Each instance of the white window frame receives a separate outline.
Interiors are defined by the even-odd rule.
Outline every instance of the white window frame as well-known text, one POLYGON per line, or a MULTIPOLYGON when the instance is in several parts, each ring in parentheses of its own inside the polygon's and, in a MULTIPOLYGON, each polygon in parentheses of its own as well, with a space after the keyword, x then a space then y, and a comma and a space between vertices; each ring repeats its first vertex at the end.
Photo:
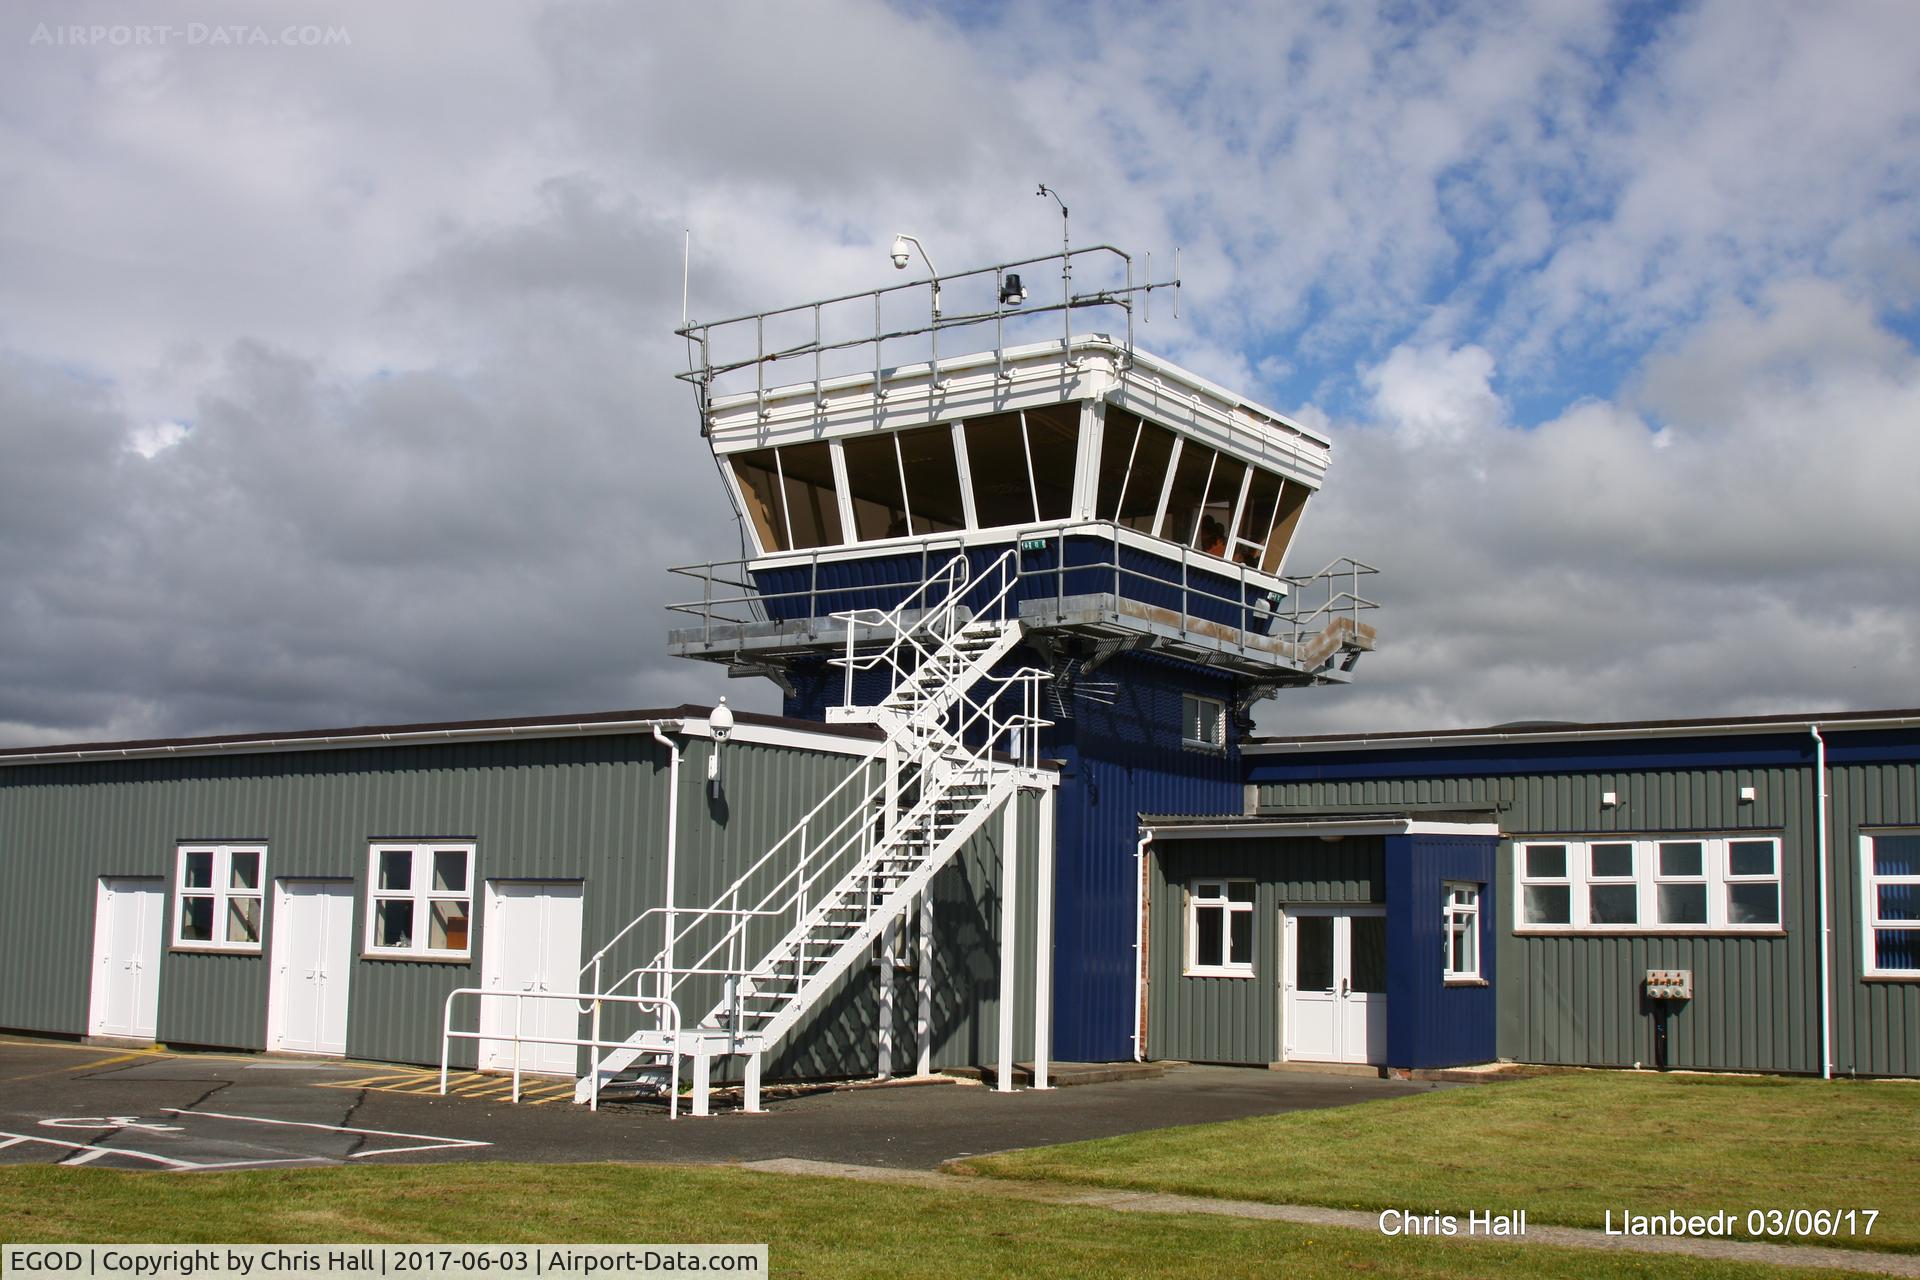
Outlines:
POLYGON ((475 917, 474 908, 476 845, 471 841, 422 841, 401 839, 369 842, 363 955, 372 958, 419 959, 471 959, 475 917), (458 902, 464 907, 467 924, 466 945, 460 948, 433 948, 427 945, 431 932, 431 914, 436 903, 458 902), (413 930, 405 947, 382 945, 378 942, 379 904, 386 901, 407 901, 413 904, 413 930), (431 883, 436 853, 457 852, 465 853, 465 886, 462 891, 436 890, 431 883), (404 851, 411 852, 409 884, 405 890, 382 889, 380 882, 380 864, 383 853, 404 851))
POLYGON ((1912 931, 1920 928, 1920 921, 1882 921, 1879 912, 1879 888, 1884 885, 1910 885, 1920 889, 1920 875, 1883 875, 1875 873, 1874 846, 1876 839, 1888 837, 1920 837, 1920 831, 1907 829, 1863 833, 1860 837, 1860 858, 1862 897, 1862 952, 1863 975, 1869 977, 1920 979, 1920 968, 1889 968, 1877 964, 1876 936, 1882 930, 1912 931))
POLYGON ((1183 747, 1220 753, 1226 750, 1226 704, 1223 700, 1192 693, 1183 693, 1181 707, 1181 735, 1183 747), (1212 739, 1190 736, 1189 723, 1198 724, 1198 714, 1190 715, 1190 711, 1201 705, 1210 706, 1215 714, 1212 739))
POLYGON ((172 941, 175 949, 217 951, 250 954, 261 954, 265 928, 265 892, 268 850, 266 844, 236 844, 205 842, 185 842, 177 845, 172 941), (249 942, 224 940, 228 914, 235 902, 254 901, 255 938, 249 942), (187 939, 183 935, 188 901, 210 901, 210 930, 217 936, 207 939, 187 939), (232 861, 236 852, 256 856, 255 884, 251 887, 235 886, 232 881, 232 861), (210 886, 194 887, 187 886, 188 856, 203 853, 210 856, 210 886))
POLYGON ((1443 980, 1450 982, 1475 982, 1481 978, 1480 904, 1484 887, 1477 882, 1446 881, 1443 885, 1442 919, 1443 925, 1443 980), (1454 945, 1457 933, 1462 927, 1471 953, 1471 965, 1460 967, 1454 945), (1470 900, 1464 902, 1457 900, 1459 895, 1470 895, 1470 900))
POLYGON ((1257 952, 1257 919, 1254 913, 1257 895, 1253 880, 1242 877, 1216 877, 1196 877, 1187 885, 1186 938, 1184 975, 1199 977, 1252 977, 1255 973, 1255 956, 1257 952), (1221 917, 1220 954, 1212 959, 1199 956, 1199 920, 1201 911, 1218 911, 1221 917), (1244 914, 1248 920, 1249 955, 1243 963, 1232 961, 1233 918, 1244 914), (1235 900, 1231 891, 1238 884, 1253 889, 1246 900, 1235 900))
POLYGON ((1516 838, 1513 843, 1514 862, 1513 929, 1517 934, 1780 934, 1785 932, 1784 851, 1781 835, 1772 831, 1713 833, 1605 834, 1516 838), (1704 884, 1706 896, 1705 923, 1662 923, 1659 914, 1659 889, 1662 884, 1704 884), (1743 884, 1774 884, 1780 918, 1769 922, 1733 923, 1729 916, 1730 887, 1743 884), (1592 923, 1591 890, 1596 886, 1617 886, 1631 883, 1636 887, 1637 921, 1632 924, 1592 923), (1526 888, 1543 884, 1569 885, 1569 920, 1565 923, 1531 922, 1525 919, 1526 888), (1632 879, 1592 875, 1591 846, 1632 843, 1635 875, 1632 879), (1773 875, 1734 876, 1730 869, 1730 845, 1749 842, 1773 845, 1773 875), (1677 876, 1661 874, 1660 845, 1696 842, 1703 847, 1700 875, 1677 876), (1566 877, 1528 877, 1525 857, 1529 848, 1554 845, 1567 847, 1566 877))

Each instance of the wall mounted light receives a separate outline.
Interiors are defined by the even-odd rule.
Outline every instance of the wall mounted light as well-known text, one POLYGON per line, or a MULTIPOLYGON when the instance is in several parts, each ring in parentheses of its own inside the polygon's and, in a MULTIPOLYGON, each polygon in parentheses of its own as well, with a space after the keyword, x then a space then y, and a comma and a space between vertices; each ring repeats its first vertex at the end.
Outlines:
POLYGON ((1618 794, 1613 791, 1602 791, 1600 798, 1600 803, 1602 808, 1611 808, 1619 806, 1618 794))
POLYGON ((734 726, 734 716, 724 696, 710 714, 708 724, 714 743, 713 751, 709 756, 707 766, 707 777, 712 794, 717 796, 719 789, 719 763, 722 747, 730 739, 734 726))

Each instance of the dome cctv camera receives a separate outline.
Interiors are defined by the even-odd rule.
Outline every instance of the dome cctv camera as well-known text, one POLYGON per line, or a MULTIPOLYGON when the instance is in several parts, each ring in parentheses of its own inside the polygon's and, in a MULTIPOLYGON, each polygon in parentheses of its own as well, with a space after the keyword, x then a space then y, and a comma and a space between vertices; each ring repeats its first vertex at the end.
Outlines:
POLYGON ((903 270, 908 266, 911 256, 911 249, 910 242, 902 235, 896 237, 890 251, 892 260, 895 267, 903 270))

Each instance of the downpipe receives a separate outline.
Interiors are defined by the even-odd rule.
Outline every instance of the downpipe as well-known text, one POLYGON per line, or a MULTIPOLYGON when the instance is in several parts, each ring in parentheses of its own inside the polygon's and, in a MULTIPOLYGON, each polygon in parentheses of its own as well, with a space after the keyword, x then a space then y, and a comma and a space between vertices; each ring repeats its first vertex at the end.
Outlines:
POLYGON ((1832 979, 1830 949, 1832 928, 1829 895, 1829 864, 1831 857, 1829 846, 1828 776, 1825 740, 1817 723, 1808 725, 1815 746, 1817 857, 1817 892, 1820 921, 1819 945, 1822 1080, 1833 1079, 1832 1031, 1832 979))
POLYGON ((1133 1032, 1134 1062, 1146 1061, 1145 1022, 1145 1004, 1147 981, 1144 963, 1146 880, 1146 855, 1154 834, 1150 829, 1142 831, 1136 847, 1135 901, 1134 908, 1134 969, 1133 1032))
POLYGON ((663 961, 661 973, 657 976, 656 993, 664 1002, 671 999, 669 986, 673 963, 672 949, 677 927, 675 893, 679 782, 682 749, 656 725, 651 729, 654 740, 668 749, 670 754, 669 771, 669 788, 665 861, 663 961))

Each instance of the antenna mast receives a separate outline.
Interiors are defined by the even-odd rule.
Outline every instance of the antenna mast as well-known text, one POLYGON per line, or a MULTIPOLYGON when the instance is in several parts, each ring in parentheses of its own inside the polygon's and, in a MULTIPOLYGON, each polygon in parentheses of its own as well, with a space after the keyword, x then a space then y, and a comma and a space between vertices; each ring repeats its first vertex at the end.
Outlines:
POLYGON ((1063 290, 1063 355, 1069 367, 1077 367, 1079 362, 1071 356, 1071 305, 1073 296, 1071 282, 1072 258, 1070 244, 1070 231, 1069 210, 1058 193, 1042 182, 1036 191, 1037 197, 1052 197, 1059 206, 1063 221, 1063 241, 1062 264, 1063 290))

